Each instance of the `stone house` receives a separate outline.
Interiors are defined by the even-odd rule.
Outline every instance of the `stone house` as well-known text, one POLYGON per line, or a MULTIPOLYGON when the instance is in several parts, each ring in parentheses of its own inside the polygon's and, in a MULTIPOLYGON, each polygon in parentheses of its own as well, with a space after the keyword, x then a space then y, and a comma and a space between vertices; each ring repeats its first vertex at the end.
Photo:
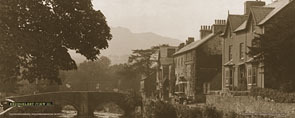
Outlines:
POLYGON ((157 64, 156 81, 156 89, 158 93, 158 97, 163 100, 168 100, 169 98, 169 93, 171 93, 173 89, 172 82, 173 84, 175 80, 173 64, 173 55, 176 51, 177 47, 173 46, 160 46, 158 52, 157 64))
POLYGON ((223 90, 242 90, 240 91, 248 90, 254 87, 259 87, 263 88, 268 86, 265 81, 266 76, 265 71, 265 67, 263 61, 256 61, 257 57, 261 56, 260 54, 253 56, 247 55, 250 49, 247 47, 254 47, 259 46, 259 41, 253 40, 258 34, 263 35, 268 29, 271 25, 276 24, 280 24, 284 11, 292 9, 292 7, 294 11, 294 1, 290 0, 278 0, 266 6, 264 1, 246 1, 244 5, 245 10, 243 15, 235 15, 229 14, 227 20, 226 29, 222 36, 223 37, 222 60, 222 86, 223 90))
POLYGON ((220 36, 223 32, 226 25, 226 20, 215 20, 215 24, 211 26, 201 26, 200 35, 200 40, 194 41, 194 38, 189 37, 185 44, 180 44, 178 51, 174 55, 174 61, 176 81, 176 86, 175 91, 178 93, 184 93, 188 97, 196 99, 197 94, 202 94, 207 93, 211 90, 221 90, 221 81, 222 49, 222 39, 220 36))

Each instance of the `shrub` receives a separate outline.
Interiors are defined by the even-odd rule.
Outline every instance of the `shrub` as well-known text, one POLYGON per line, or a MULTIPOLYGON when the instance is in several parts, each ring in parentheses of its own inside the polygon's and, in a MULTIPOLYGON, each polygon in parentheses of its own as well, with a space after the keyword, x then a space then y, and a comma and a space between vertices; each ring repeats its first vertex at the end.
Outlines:
POLYGON ((155 118, 177 118, 176 111, 172 104, 163 102, 161 101, 157 102, 156 101, 155 108, 155 118))
POLYGON ((145 113, 144 113, 147 118, 177 118, 176 110, 174 106, 172 104, 160 101, 155 101, 149 100, 151 101, 146 101, 146 103, 144 107, 145 107, 145 113))
POLYGON ((203 117, 206 118, 222 118, 223 117, 223 113, 220 111, 219 111, 214 107, 210 106, 206 106, 204 110, 203 117))

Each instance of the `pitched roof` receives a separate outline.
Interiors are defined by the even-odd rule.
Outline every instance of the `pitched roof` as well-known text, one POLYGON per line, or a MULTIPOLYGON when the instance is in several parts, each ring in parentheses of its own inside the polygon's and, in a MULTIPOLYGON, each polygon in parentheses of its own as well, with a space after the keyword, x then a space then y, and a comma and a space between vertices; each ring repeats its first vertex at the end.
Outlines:
MULTIPOLYGON (((251 7, 251 13, 253 16, 255 20, 255 21, 258 25, 262 25, 270 19, 276 14, 290 3, 290 0, 279 0, 276 2, 274 2, 268 5, 263 6, 261 7, 262 6, 257 6, 251 7)), ((247 23, 247 21, 244 21, 235 31, 235 32, 240 31, 246 29, 247 23)))
POLYGON ((233 31, 235 31, 235 29, 236 29, 246 20, 247 20, 248 15, 247 17, 247 15, 229 15, 228 18, 230 25, 233 31))
POLYGON ((275 15, 281 10, 286 7, 289 3, 294 2, 294 0, 293 1, 287 0, 279 0, 276 2, 272 2, 274 3, 264 6, 265 7, 272 7, 274 8, 267 16, 266 15, 264 19, 260 21, 258 25, 262 25, 270 19, 275 15))
MULTIPOLYGON (((249 14, 252 14, 254 19, 254 20, 257 24, 265 18, 267 14, 268 15, 274 8, 270 7, 260 7, 254 6, 256 7, 251 7, 251 13, 249 14)), ((246 19, 234 32, 240 31, 246 29, 247 25, 247 21, 246 19)), ((250 17, 248 15, 248 18, 247 19, 250 17)))
POLYGON ((207 41, 211 39, 215 36, 218 34, 216 34, 212 33, 210 34, 204 38, 200 40, 198 40, 189 44, 182 48, 173 55, 177 55, 188 51, 194 49, 198 47, 207 41))
POLYGON ((247 21, 245 21, 242 23, 243 24, 239 26, 234 32, 240 31, 246 29, 247 23, 247 21))
POLYGON ((263 20, 269 13, 275 9, 276 8, 270 7, 252 7, 251 9, 251 13, 252 13, 255 20, 257 24, 263 20))

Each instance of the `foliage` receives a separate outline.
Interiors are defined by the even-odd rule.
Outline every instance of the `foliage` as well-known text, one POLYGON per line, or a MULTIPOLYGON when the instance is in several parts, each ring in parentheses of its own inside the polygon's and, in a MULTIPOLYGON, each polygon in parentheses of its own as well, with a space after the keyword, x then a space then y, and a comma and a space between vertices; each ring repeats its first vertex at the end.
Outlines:
POLYGON ((14 94, 12 93, 17 93, 18 87, 20 87, 20 85, 14 81, 13 80, 13 79, 9 80, 6 81, 4 83, 3 80, 0 80, 0 93, 2 94, 11 93, 14 94))
POLYGON ((93 90, 98 91, 96 90, 105 91, 112 91, 115 89, 117 89, 121 91, 139 90, 139 82, 140 80, 138 75, 135 70, 132 69, 130 65, 126 64, 121 64, 113 65, 112 66, 110 61, 107 57, 101 56, 98 60, 94 61, 86 61, 82 63, 79 65, 77 70, 69 71, 61 71, 60 74, 60 78, 61 78, 63 83, 65 83, 60 87, 62 91, 81 90, 93 90))
POLYGON ((281 103, 295 103, 295 93, 286 93, 282 91, 271 89, 255 88, 253 89, 251 89, 250 95, 256 97, 260 96, 261 97, 265 99, 270 101, 273 100, 274 102, 281 103))
POLYGON ((110 33, 110 29, 107 24, 104 15, 99 11, 94 10, 92 5, 91 0, 10 0, 1 0, 0 3, 0 57, 0 79, 5 80, 12 79, 16 80, 19 76, 32 82, 38 79, 48 79, 57 83, 61 83, 60 79, 58 78, 59 70, 69 70, 76 69, 76 64, 69 54, 68 49, 74 50, 83 55, 88 59, 92 60, 96 60, 98 55, 100 54, 100 50, 108 47, 108 42, 112 37, 110 33))
POLYGON ((178 118, 222 118, 223 114, 222 112, 217 110, 216 108, 211 106, 207 106, 207 105, 203 107, 195 107, 191 108, 186 106, 180 105, 178 105, 176 106, 177 110, 178 118))
POLYGON ((204 112, 204 116, 203 114, 204 118, 222 118, 222 114, 223 116, 222 112, 219 112, 215 107, 209 106, 205 106, 204 112))
POLYGON ((222 118, 224 114, 222 113, 224 112, 219 111, 214 107, 210 106, 198 107, 191 107, 193 108, 183 105, 172 105, 172 104, 161 101, 160 101, 146 100, 148 101, 144 101, 145 112, 143 113, 149 118, 222 118))
POLYGON ((96 61, 86 61, 80 64, 77 70, 65 72, 62 72, 63 78, 63 80, 62 78, 64 85, 62 86, 68 86, 68 88, 66 87, 64 87, 65 91, 66 89, 75 90, 105 90, 112 91, 116 83, 113 79, 109 78, 110 73, 109 72, 110 64, 111 64, 110 60, 106 57, 102 56, 96 61))
POLYGON ((180 105, 176 105, 177 113, 178 117, 181 118, 202 118, 203 114, 203 110, 199 108, 190 108, 186 106, 180 105))
POLYGON ((17 92, 19 95, 34 94, 32 93, 37 92, 37 87, 35 83, 29 83, 29 81, 27 80, 22 80, 18 82, 21 86, 19 88, 17 92))
POLYGON ((134 90, 130 90, 132 91, 128 91, 128 94, 126 98, 126 102, 134 108, 137 106, 142 106, 142 98, 140 94, 134 90))
MULTIPOLYGON (((254 41, 255 46, 251 46, 249 54, 253 57, 255 57, 256 61, 263 61, 265 66, 265 77, 268 81, 265 81, 265 87, 270 88, 279 89, 288 92, 295 92, 295 85, 294 87, 295 81, 294 77, 295 75, 294 70, 295 64, 294 59, 295 61, 295 32, 294 34, 295 28, 295 18, 294 13, 295 7, 289 7, 288 9, 284 10, 277 16, 270 20, 265 27, 265 34, 256 34, 254 41)), ((294 0, 290 4, 294 5, 294 0)))
POLYGON ((128 61, 130 64, 133 70, 137 70, 139 72, 137 73, 149 75, 152 69, 151 68, 152 63, 151 56, 156 50, 154 49, 144 49, 146 50, 141 49, 139 50, 133 50, 133 52, 131 56, 130 56, 128 61))
POLYGON ((120 82, 118 88, 122 90, 134 90, 138 91, 140 87, 139 88, 140 82, 140 75, 138 74, 138 70, 134 70, 134 67, 133 69, 132 65, 125 64, 121 64, 119 65, 115 65, 111 66, 111 70, 113 70, 113 72, 112 77, 120 82))
POLYGON ((155 113, 155 118, 177 118, 176 111, 172 104, 163 102, 164 101, 160 101, 156 103, 155 106, 155 110, 156 108, 155 113))

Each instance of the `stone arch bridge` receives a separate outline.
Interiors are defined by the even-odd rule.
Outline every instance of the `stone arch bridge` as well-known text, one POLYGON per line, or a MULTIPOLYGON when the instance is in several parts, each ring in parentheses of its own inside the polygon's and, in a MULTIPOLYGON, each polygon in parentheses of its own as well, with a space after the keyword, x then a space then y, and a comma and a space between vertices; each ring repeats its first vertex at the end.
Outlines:
POLYGON ((92 91, 71 91, 67 92, 55 92, 43 93, 31 95, 8 97, 8 99, 10 99, 16 102, 53 102, 53 105, 59 105, 61 106, 66 105, 70 105, 74 106, 77 111, 77 115, 79 118, 84 117, 93 117, 94 115, 94 110, 99 106, 105 103, 112 102, 118 105, 125 113, 124 115, 127 116, 132 112, 135 110, 134 105, 128 104, 130 102, 127 102, 128 94, 121 93, 115 92, 99 92, 95 91, 91 92, 92 91))

